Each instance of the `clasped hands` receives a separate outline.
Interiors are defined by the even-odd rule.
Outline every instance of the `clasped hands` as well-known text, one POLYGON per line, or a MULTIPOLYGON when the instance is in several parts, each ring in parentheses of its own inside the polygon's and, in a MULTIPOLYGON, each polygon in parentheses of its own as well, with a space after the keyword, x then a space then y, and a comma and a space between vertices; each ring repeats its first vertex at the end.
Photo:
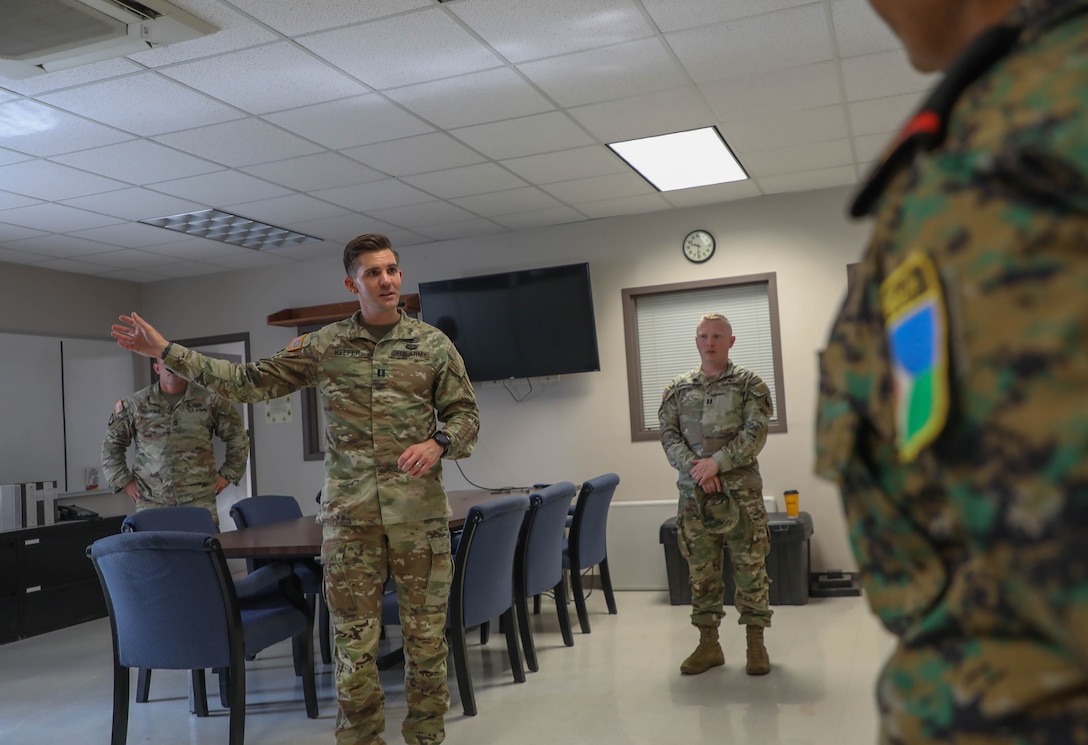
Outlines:
POLYGON ((717 462, 711 457, 699 459, 691 459, 692 466, 689 472, 696 484, 706 493, 717 493, 722 491, 722 485, 719 476, 719 468, 717 462))

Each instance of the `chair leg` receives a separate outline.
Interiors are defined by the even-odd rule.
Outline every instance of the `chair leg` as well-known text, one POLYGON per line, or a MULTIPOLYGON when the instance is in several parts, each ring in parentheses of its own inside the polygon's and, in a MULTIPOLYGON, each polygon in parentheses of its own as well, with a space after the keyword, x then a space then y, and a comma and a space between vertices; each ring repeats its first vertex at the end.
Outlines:
POLYGON ((303 670, 304 664, 302 659, 303 653, 301 645, 303 644, 299 637, 292 637, 292 655, 294 670, 296 677, 301 677, 303 674, 303 670))
POLYGON ((541 611, 541 596, 542 595, 538 594, 534 596, 534 612, 533 610, 534 615, 539 615, 541 611))
POLYGON ((218 674, 219 681, 220 703, 225 708, 231 708, 232 702, 230 697, 231 695, 230 686, 232 682, 232 676, 230 672, 230 668, 217 668, 213 670, 218 674))
POLYGON ((574 641, 571 626, 568 608, 568 604, 565 579, 562 577, 553 589, 561 633, 565 645, 569 647, 574 645, 574 641))
POLYGON ((145 668, 139 668, 137 680, 137 686, 136 699, 137 703, 146 703, 149 699, 149 693, 151 674, 151 669, 145 668))
POLYGON ((608 610, 610 614, 617 614, 617 608, 615 598, 611 581, 607 558, 603 558, 599 565, 602 586, 605 597, 608 610))
POLYGON ((490 622, 488 621, 480 625, 480 641, 481 645, 485 645, 488 643, 490 634, 490 622))
POLYGON ((458 624, 449 629, 448 636, 449 647, 454 659, 458 688, 465 716, 476 716, 477 710, 472 683, 467 663, 467 654, 465 634, 465 629, 458 624))
POLYGON ((332 660, 331 646, 330 617, 329 609, 322 592, 318 596, 318 610, 319 640, 321 659, 324 664, 331 664, 332 660))
POLYGON ((198 717, 209 717, 209 712, 207 702, 206 679, 204 669, 194 669, 190 671, 191 680, 190 697, 190 712, 194 714, 198 717))
POLYGON ((228 741, 229 745, 244 745, 245 707, 245 665, 243 664, 222 669, 220 677, 221 687, 224 682, 224 678, 229 679, 229 690, 226 694, 230 700, 229 709, 229 732, 228 741))
POLYGON ((585 599, 580 571, 572 562, 569 573, 572 593, 582 633, 590 633, 590 623, 585 599))
POLYGON ((515 681, 523 684, 526 680, 526 675, 522 662, 520 650, 518 646, 518 634, 515 617, 514 608, 512 607, 504 612, 501 617, 505 631, 509 658, 515 681))
POLYGON ((111 741, 111 745, 127 745, 127 735, 129 708, 130 680, 130 673, 129 668, 121 666, 115 660, 114 667, 113 708, 113 715, 111 741))
POLYGON ((532 672, 537 672, 539 668, 533 639, 528 616, 528 599, 523 593, 517 592, 515 599, 517 618, 527 669, 532 672))
POLYGON ((315 719, 319 716, 317 699, 314 666, 313 623, 309 623, 301 638, 301 652, 303 669, 302 678, 305 704, 308 718, 315 719))

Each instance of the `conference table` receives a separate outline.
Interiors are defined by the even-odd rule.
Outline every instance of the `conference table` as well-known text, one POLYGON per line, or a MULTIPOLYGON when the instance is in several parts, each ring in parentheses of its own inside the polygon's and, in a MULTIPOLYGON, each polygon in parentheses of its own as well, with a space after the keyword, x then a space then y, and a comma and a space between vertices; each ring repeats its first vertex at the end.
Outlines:
MULTIPOLYGON (((229 558, 273 558, 288 559, 320 556, 323 526, 317 523, 314 514, 298 518, 223 532, 216 535, 225 556, 229 558)), ((452 512, 449 521, 450 529, 462 528, 470 508, 503 495, 513 493, 524 493, 517 490, 493 491, 478 489, 447 492, 452 512)))

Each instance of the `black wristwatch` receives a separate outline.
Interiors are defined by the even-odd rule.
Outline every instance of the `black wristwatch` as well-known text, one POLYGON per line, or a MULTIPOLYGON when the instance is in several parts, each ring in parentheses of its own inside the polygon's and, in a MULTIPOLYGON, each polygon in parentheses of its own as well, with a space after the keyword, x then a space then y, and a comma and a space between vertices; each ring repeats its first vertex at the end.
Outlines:
POLYGON ((430 439, 432 439, 438 443, 443 449, 443 456, 447 453, 451 445, 451 438, 445 433, 440 431, 432 435, 430 439))

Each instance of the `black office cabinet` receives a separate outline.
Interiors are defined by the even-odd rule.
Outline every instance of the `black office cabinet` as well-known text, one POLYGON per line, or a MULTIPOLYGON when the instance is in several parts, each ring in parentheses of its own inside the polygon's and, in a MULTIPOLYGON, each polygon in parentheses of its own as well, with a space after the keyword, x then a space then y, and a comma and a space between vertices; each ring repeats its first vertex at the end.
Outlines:
POLYGON ((86 556, 86 547, 98 539, 119 532, 123 516, 109 518, 66 522, 35 528, 0 533, 0 575, 0 642, 27 637, 62 628, 105 616, 107 612, 97 576, 91 562, 86 556), (13 634, 11 606, 15 609, 15 626, 13 634))

